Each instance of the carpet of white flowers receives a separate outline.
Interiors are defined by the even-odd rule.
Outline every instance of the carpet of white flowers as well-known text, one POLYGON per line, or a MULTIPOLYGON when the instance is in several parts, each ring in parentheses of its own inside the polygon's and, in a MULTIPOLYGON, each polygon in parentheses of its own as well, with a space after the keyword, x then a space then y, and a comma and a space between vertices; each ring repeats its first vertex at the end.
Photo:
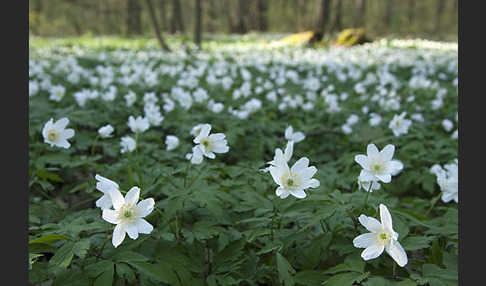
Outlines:
POLYGON ((31 45, 29 59, 29 281, 35 285, 362 285, 438 285, 458 285, 458 60, 457 45, 416 40, 378 42, 350 48, 317 49, 251 42, 207 43, 203 51, 196 51, 181 43, 172 43, 173 53, 164 53, 154 45, 107 45, 81 44, 31 45))

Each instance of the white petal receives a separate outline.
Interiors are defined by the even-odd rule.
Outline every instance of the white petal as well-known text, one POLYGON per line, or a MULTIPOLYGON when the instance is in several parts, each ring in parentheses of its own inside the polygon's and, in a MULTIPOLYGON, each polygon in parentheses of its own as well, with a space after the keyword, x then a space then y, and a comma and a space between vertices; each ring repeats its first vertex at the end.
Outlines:
POLYGON ((113 188, 117 189, 119 188, 118 184, 113 181, 96 174, 95 179, 98 181, 96 185, 96 189, 97 189, 104 193, 108 191, 113 188))
POLYGON ((305 139, 305 135, 301 132, 295 132, 292 137, 292 140, 296 143, 300 142, 305 139))
POLYGON ((395 149, 394 145, 388 144, 382 149, 380 153, 382 157, 385 161, 388 161, 392 159, 394 154, 395 149))
POLYGON ((205 155, 203 156, 205 156, 211 159, 215 159, 216 156, 215 155, 213 152, 207 152, 203 154, 205 155))
POLYGON ((370 246, 376 242, 376 233, 366 233, 358 236, 353 240, 353 243, 354 247, 361 248, 366 248, 370 246))
POLYGON ((298 190, 289 190, 290 194, 291 194, 296 197, 299 198, 305 198, 307 196, 305 192, 301 189, 296 189, 298 190))
POLYGON ((143 219, 137 219, 135 223, 137 227, 138 232, 141 233, 146 234, 150 234, 153 229, 153 226, 145 220, 143 219))
POLYGON ((369 217, 363 214, 362 213, 358 219, 359 221, 368 231, 373 232, 378 232, 384 229, 381 223, 376 219, 372 217, 369 217))
POLYGON ((367 156, 370 157, 374 157, 378 155, 379 153, 379 152, 376 146, 372 143, 368 145, 367 146, 367 156))
POLYGON ((362 168, 366 169, 368 165, 368 157, 364 155, 360 154, 358 155, 356 155, 354 159, 362 168))
POLYGON ((106 221, 113 224, 119 224, 120 222, 120 220, 117 215, 117 212, 113 210, 109 209, 104 209, 102 213, 102 218, 106 221))
POLYGON ((300 174, 299 174, 302 180, 308 180, 312 178, 317 171, 317 168, 315 166, 311 166, 307 168, 305 168, 303 169, 300 174))
POLYGON ((291 158, 293 154, 293 151, 294 141, 288 141, 287 145, 286 146, 284 156, 286 161, 288 162, 291 158))
POLYGON ((58 130, 62 130, 63 129, 68 125, 69 121, 69 119, 65 117, 60 119, 54 123, 54 127, 58 130))
POLYGON ((125 203, 134 205, 135 204, 137 203, 139 199, 140 190, 141 189, 135 186, 130 189, 125 196, 125 203))
POLYGON ((293 131, 293 127, 292 126, 288 126, 285 131, 285 138, 288 140, 292 140, 293 131))
POLYGON ((98 207, 102 209, 107 209, 111 208, 112 204, 111 197, 107 194, 105 194, 97 200, 95 204, 96 204, 96 207, 98 207))
POLYGON ((217 133, 209 135, 209 140, 212 141, 219 141, 224 139, 225 138, 225 134, 223 133, 217 133))
POLYGON ((289 190, 283 189, 280 195, 280 198, 283 199, 284 199, 290 195, 290 192, 288 191, 289 190))
POLYGON ((65 129, 62 133, 62 135, 61 133, 62 138, 66 139, 70 139, 71 138, 75 135, 75 131, 72 129, 65 129))
POLYGON ((382 181, 382 182, 387 183, 391 182, 391 174, 376 174, 375 177, 382 181))
POLYGON ((124 228, 122 224, 117 224, 114 230, 112 238, 112 243, 115 248, 120 245, 123 241, 125 237, 126 233, 124 228))
POLYGON ((376 258, 381 255, 384 249, 384 246, 376 244, 373 244, 369 246, 361 253, 361 257, 365 260, 368 260, 376 258))
POLYGON ((138 237, 138 232, 137 225, 134 223, 129 223, 124 225, 126 226, 124 227, 126 232, 131 239, 137 239, 138 237))
POLYGON ((304 169, 308 167, 309 161, 309 159, 305 157, 304 157, 302 158, 301 158, 296 162, 294 164, 291 168, 291 171, 292 173, 301 174, 304 169))
POLYGON ((404 267, 408 262, 408 258, 406 253, 401 245, 398 241, 392 240, 389 245, 385 248, 387 253, 394 259, 399 266, 404 267))
POLYGON ((393 160, 389 162, 389 166, 391 174, 394 175, 398 174, 403 168, 403 166, 404 166, 402 162, 398 160, 393 160))
POLYGON ((55 143, 56 146, 61 147, 67 149, 72 145, 66 140, 59 140, 59 142, 55 143))
POLYGON ((376 180, 376 177, 374 175, 367 171, 363 169, 363 171, 362 169, 358 178, 359 180, 364 181, 372 181, 376 180))
POLYGON ((318 180, 314 178, 314 179, 309 180, 305 182, 302 186, 302 189, 312 188, 316 188, 320 186, 320 184, 319 180, 318 180))
POLYGON ((137 211, 137 217, 144 217, 151 213, 153 211, 155 203, 153 198, 147 198, 149 199, 145 199, 139 202, 136 207, 137 211))
POLYGON ((393 230, 392 223, 392 218, 388 209, 385 205, 381 204, 379 205, 380 211, 380 215, 381 223, 385 229, 389 230, 393 230))
POLYGON ((117 210, 124 204, 125 204, 125 200, 122 195, 118 189, 111 189, 106 192, 110 195, 114 209, 117 210))

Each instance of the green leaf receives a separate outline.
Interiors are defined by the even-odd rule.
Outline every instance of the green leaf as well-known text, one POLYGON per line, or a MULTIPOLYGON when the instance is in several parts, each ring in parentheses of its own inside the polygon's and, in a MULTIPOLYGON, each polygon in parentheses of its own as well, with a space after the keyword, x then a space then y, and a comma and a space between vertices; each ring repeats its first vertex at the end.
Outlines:
POLYGON ((49 261, 49 268, 56 272, 56 268, 67 268, 71 262, 72 259, 74 254, 73 252, 74 242, 68 241, 59 249, 49 261))
POLYGON ((296 284, 304 285, 309 286, 318 286, 325 280, 326 276, 322 271, 310 270, 304 270, 306 271, 301 271, 297 273, 294 277, 294 280, 296 284))
POLYGON ((90 246, 90 240, 88 239, 83 239, 77 242, 76 242, 73 248, 73 251, 75 255, 82 259, 85 257, 90 246))
POLYGON ((50 244, 54 241, 59 240, 71 240, 69 237, 61 235, 55 234, 48 234, 33 240, 31 240, 30 239, 29 244, 42 243, 50 244))
POLYGON ((99 276, 95 279, 93 286, 110 286, 113 284, 114 274, 114 264, 112 263, 110 267, 106 270, 99 276))
POLYGON ((355 272, 346 272, 348 273, 343 273, 334 275, 330 278, 324 281, 322 285, 331 286, 351 286, 356 282, 358 283, 366 279, 369 274, 368 272, 362 274, 355 272))
POLYGON ((116 272, 118 277, 125 279, 128 283, 133 284, 135 283, 136 277, 134 272, 127 264, 123 263, 116 263, 115 266, 116 272))
POLYGON ((295 284, 294 280, 292 276, 296 272, 292 266, 290 264, 285 257, 284 257, 278 252, 276 252, 276 256, 277 268, 279 275, 279 279, 280 283, 284 283, 285 286, 289 285, 293 285, 295 284))
POLYGON ((409 236, 404 239, 401 243, 401 244, 404 249, 404 250, 411 251, 427 248, 430 246, 430 242, 435 238, 431 237, 421 236, 422 237, 417 236, 413 236, 413 237, 409 236))

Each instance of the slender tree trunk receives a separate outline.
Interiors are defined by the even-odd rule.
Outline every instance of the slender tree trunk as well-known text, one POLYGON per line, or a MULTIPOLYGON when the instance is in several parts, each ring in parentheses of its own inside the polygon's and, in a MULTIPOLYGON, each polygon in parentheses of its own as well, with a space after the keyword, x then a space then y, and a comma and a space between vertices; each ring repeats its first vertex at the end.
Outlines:
POLYGON ((415 10, 416 0, 408 0, 408 14, 407 12, 408 19, 408 23, 409 27, 413 22, 415 17, 415 10))
POLYGON ((266 14, 268 9, 268 1, 266 0, 258 0, 258 21, 259 31, 266 31, 268 27, 266 14))
POLYGON ((233 33, 235 30, 232 18, 232 13, 230 3, 231 0, 226 0, 224 1, 225 9, 227 17, 228 33, 233 33))
POLYGON ((172 20, 171 25, 171 32, 174 33, 178 30, 182 33, 184 33, 184 25, 182 17, 182 13, 181 9, 180 2, 179 0, 173 0, 172 4, 173 8, 172 20))
POLYGON ((159 0, 159 11, 161 22, 162 29, 163 29, 168 27, 166 11, 166 1, 164 0, 159 0))
POLYGON ((339 32, 342 28, 342 0, 336 0, 334 10, 336 11, 335 14, 334 22, 331 28, 331 32, 338 30, 339 32))
POLYGON ((246 14, 247 8, 247 1, 249 0, 238 0, 238 15, 237 32, 242 34, 246 33, 247 29, 246 24, 244 19, 246 14))
POLYGON ((202 10, 201 4, 201 0, 195 0, 195 22, 194 39, 195 43, 200 50, 201 46, 201 31, 202 27, 201 22, 202 22, 201 18, 202 10))
POLYGON ((327 31, 327 27, 329 22, 330 11, 331 5, 332 0, 321 0, 320 3, 319 15, 315 30, 322 33, 323 36, 327 31))
POLYGON ((159 44, 164 51, 170 52, 170 50, 163 38, 159 29, 159 25, 158 25, 156 17, 153 6, 151 0, 146 0, 152 24, 154 31, 155 34, 159 43, 159 44))
POLYGON ((435 33, 437 33, 440 31, 441 21, 442 16, 445 4, 445 0, 437 0, 436 20, 435 27, 435 33))
POLYGON ((355 0, 355 12, 354 25, 356 28, 365 26, 365 20, 366 4, 366 0, 355 0))
POLYGON ((130 35, 134 34, 138 35, 141 34, 141 8, 138 0, 128 0, 127 5, 127 34, 130 35))
POLYGON ((386 0, 385 3, 385 5, 383 19, 385 30, 386 33, 390 28, 393 10, 394 1, 392 0, 386 0))

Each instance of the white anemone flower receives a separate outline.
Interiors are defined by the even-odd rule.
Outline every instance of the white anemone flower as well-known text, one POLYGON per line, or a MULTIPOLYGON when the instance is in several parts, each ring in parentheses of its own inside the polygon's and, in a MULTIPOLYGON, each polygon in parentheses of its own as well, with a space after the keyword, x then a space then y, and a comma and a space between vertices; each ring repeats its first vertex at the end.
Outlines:
POLYGON ((42 130, 42 134, 44 138, 44 142, 49 144, 51 147, 55 146, 67 149, 72 145, 66 140, 73 137, 76 132, 72 129, 65 129, 69 122, 68 118, 65 117, 60 119, 53 123, 53 118, 46 122, 42 130))
POLYGON ((296 143, 297 143, 305 139, 305 137, 304 133, 300 132, 294 132, 292 126, 288 126, 285 131, 285 139, 289 141, 293 141, 296 143))
POLYGON ((443 169, 441 169, 435 173, 437 177, 437 182, 442 192, 442 196, 441 198, 444 203, 447 203, 453 200, 458 204, 458 163, 457 158, 454 163, 450 164, 446 164, 443 169))
POLYGON ((129 120, 127 124, 130 128, 132 132, 137 133, 141 133, 147 130, 150 126, 150 124, 148 118, 139 116, 136 118, 132 117, 134 116, 129 116, 129 120))
POLYGON ((407 134, 409 128, 413 121, 406 119, 405 120, 406 112, 404 112, 399 115, 394 115, 393 119, 390 121, 389 126, 393 133, 396 137, 400 136, 402 134, 407 134))
POLYGON ((381 181, 388 184, 391 180, 391 176, 397 174, 403 168, 403 164, 398 160, 392 160, 394 153, 395 148, 393 145, 389 144, 380 151, 378 151, 377 147, 373 144, 369 144, 367 147, 367 156, 360 154, 355 156, 355 161, 363 168, 359 176, 360 180, 365 181, 381 181))
POLYGON ((154 227, 143 218, 150 214, 153 211, 155 203, 153 198, 149 198, 138 202, 139 198, 140 190, 138 187, 132 187, 127 193, 124 198, 118 189, 111 189, 109 193, 111 198, 114 210, 110 209, 104 209, 102 213, 102 218, 109 223, 116 224, 112 238, 112 243, 115 248, 121 244, 125 238, 126 234, 132 239, 138 239, 139 233, 150 234, 154 227))
POLYGON ((102 127, 98 129, 98 132, 101 138, 108 138, 113 136, 112 134, 114 130, 114 128, 109 124, 107 125, 102 127))
POLYGON ((225 138, 225 134, 221 133, 210 134, 211 128, 211 124, 204 124, 201 129, 198 135, 194 138, 193 142, 197 144, 205 157, 212 159, 216 158, 215 157, 215 153, 225 153, 229 151, 229 147, 227 145, 227 141, 225 138))
POLYGON ((204 156, 203 158, 203 153, 201 150, 200 145, 195 145, 197 146, 193 146, 192 151, 194 152, 190 153, 187 153, 186 155, 186 159, 191 160, 189 161, 193 164, 200 164, 203 162, 204 156))
POLYGON ((287 197, 291 194, 297 198, 304 198, 308 195, 303 191, 308 188, 316 188, 320 186, 320 182, 316 179, 311 177, 317 172, 317 168, 314 166, 308 166, 310 160, 306 157, 300 158, 290 169, 285 158, 282 154, 275 157, 275 165, 270 165, 269 170, 274 180, 279 186, 276 190, 276 195, 283 199, 287 197))
POLYGON ((102 192, 103 196, 99 198, 96 202, 96 207, 98 207, 102 209, 108 209, 112 207, 112 203, 110 195, 110 191, 113 189, 119 190, 119 185, 115 182, 97 174, 96 173, 95 178, 97 180, 96 189, 102 192))
POLYGON ((166 148, 167 151, 170 151, 176 148, 179 144, 179 140, 176 136, 172 135, 167 135, 165 140, 166 148))
POLYGON ((393 258, 400 267, 404 267, 408 262, 407 255, 400 243, 397 241, 399 235, 393 229, 392 222, 392 218, 386 206, 380 203, 380 215, 381 223, 373 217, 369 217, 363 214, 359 218, 359 222, 370 232, 357 236, 353 241, 353 245, 358 248, 366 248, 361 254, 361 257, 366 261, 376 258, 382 254, 384 250, 393 258))
POLYGON ((130 152, 134 151, 136 147, 136 142, 132 137, 128 136, 125 136, 121 138, 121 140, 120 145, 122 146, 121 153, 130 152))

